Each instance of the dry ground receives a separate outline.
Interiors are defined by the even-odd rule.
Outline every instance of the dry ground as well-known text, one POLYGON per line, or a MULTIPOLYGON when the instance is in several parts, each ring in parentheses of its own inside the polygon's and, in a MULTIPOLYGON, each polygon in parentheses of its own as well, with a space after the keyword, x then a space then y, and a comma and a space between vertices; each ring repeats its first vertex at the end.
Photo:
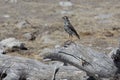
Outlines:
POLYGON ((26 43, 26 45, 29 49, 28 51, 16 52, 12 52, 7 54, 14 55, 16 55, 28 57, 38 59, 40 59, 39 55, 42 50, 46 48, 54 48, 55 46, 62 45, 65 41, 69 40, 68 34, 64 32, 63 25, 63 21, 61 17, 65 15, 69 16, 72 23, 75 28, 81 37, 81 40, 77 40, 74 36, 74 41, 75 41, 84 45, 89 46, 102 52, 108 52, 114 47, 118 47, 118 45, 120 34, 120 1, 118 0, 71 0, 71 1, 73 5, 68 7, 62 6, 60 5, 60 1, 69 1, 67 0, 0 0, 0 40, 10 37, 14 37, 26 43), (35 41, 30 41, 26 40, 23 36, 26 32, 30 32, 35 33, 36 37, 35 41), (26 20, 32 25, 27 27, 19 29, 16 25, 18 22, 26 20), (18 1, 16 2, 13 1, 18 1))

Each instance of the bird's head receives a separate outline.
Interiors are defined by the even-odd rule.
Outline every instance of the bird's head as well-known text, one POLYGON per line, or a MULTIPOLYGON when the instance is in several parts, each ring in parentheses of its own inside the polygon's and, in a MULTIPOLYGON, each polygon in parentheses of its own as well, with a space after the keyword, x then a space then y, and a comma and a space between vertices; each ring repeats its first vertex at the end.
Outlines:
POLYGON ((69 20, 67 16, 63 16, 62 19, 67 20, 69 20))

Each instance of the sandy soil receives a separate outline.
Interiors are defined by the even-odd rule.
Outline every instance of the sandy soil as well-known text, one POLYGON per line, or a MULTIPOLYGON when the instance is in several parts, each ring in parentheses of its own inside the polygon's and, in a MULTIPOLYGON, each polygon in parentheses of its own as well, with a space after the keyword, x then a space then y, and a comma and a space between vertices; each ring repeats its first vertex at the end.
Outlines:
POLYGON ((41 59, 39 55, 45 48, 53 48, 57 46, 62 45, 65 41, 69 40, 69 38, 68 34, 64 31, 63 26, 63 21, 61 17, 65 15, 69 16, 71 22, 81 37, 81 40, 76 39, 76 37, 73 38, 73 41, 76 41, 77 43, 85 45, 95 49, 104 53, 108 53, 113 48, 118 46, 120 34, 120 1, 118 0, 67 0, 0 0, 0 40, 11 37, 14 37, 25 43, 29 50, 25 51, 17 52, 11 52, 7 54, 17 56, 23 56, 32 58, 37 59, 41 59), (32 41, 26 40, 23 36, 26 32, 30 33, 34 33, 36 37, 36 39, 32 41), (19 28, 15 25, 20 22, 25 20, 27 20, 30 24, 30 26, 19 28))

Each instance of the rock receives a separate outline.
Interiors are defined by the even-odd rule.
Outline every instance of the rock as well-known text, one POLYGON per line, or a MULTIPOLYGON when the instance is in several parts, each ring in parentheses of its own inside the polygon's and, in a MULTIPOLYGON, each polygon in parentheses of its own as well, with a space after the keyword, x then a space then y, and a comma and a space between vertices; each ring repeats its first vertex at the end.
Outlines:
POLYGON ((96 19, 108 19, 114 15, 112 14, 100 14, 94 17, 96 19))
POLYGON ((59 13, 64 14, 70 14, 74 13, 74 12, 66 10, 63 10, 59 13))
POLYGON ((99 20, 98 23, 99 23, 102 24, 100 23, 105 24, 112 23, 112 20, 99 20))
POLYGON ((10 15, 6 14, 2 16, 5 18, 10 18, 10 15))
POLYGON ((39 56, 44 57, 45 53, 47 55, 46 53, 48 53, 52 50, 49 48, 46 48, 42 49, 42 50, 39 55, 39 56))
POLYGON ((13 3, 17 3, 19 1, 15 0, 5 0, 5 2, 13 3))
POLYGON ((17 0, 10 0, 11 3, 17 3, 17 0))
POLYGON ((103 34, 107 37, 113 37, 115 35, 111 32, 108 31, 103 34))
POLYGON ((68 1, 60 1, 59 4, 60 6, 65 7, 69 7, 73 5, 72 2, 68 1))
POLYGON ((5 51, 15 51, 20 49, 21 50, 27 50, 27 47, 26 49, 25 44, 14 38, 9 38, 2 40, 0 43, 1 47, 2 46, 5 51))
POLYGON ((26 20, 22 20, 24 21, 17 22, 16 27, 20 29, 23 28, 31 26, 31 24, 26 20))
POLYGON ((106 50, 113 50, 113 47, 107 47, 106 50))
POLYGON ((35 38, 36 38, 34 34, 30 33, 26 33, 22 36, 28 40, 35 40, 35 38))
POLYGON ((115 30, 117 30, 115 31, 120 30, 120 28, 118 27, 114 27, 112 28, 113 32, 115 30))
POLYGON ((55 49, 56 48, 62 47, 59 45, 55 45, 55 49))
POLYGON ((47 44, 51 44, 58 43, 56 41, 51 38, 51 36, 47 35, 43 35, 41 38, 41 41, 42 39, 43 43, 47 44))
POLYGON ((43 54, 51 51, 51 49, 49 48, 44 48, 42 51, 43 54))

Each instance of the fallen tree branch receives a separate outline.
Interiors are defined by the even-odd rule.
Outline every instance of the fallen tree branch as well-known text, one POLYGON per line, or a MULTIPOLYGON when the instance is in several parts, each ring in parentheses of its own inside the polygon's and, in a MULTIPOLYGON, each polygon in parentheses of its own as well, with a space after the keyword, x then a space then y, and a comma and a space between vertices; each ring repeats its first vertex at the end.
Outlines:
POLYGON ((114 77, 116 73, 118 70, 116 66, 115 67, 114 62, 112 58, 110 58, 105 54, 101 53, 89 48, 82 45, 80 45, 73 43, 71 43, 67 44, 69 43, 65 44, 65 46, 57 48, 52 50, 47 54, 46 54, 44 58, 48 58, 54 60, 62 61, 62 62, 70 64, 76 67, 81 70, 85 71, 88 74, 95 77, 106 78, 114 77))
POLYGON ((75 80, 83 80, 83 79, 86 74, 84 72, 80 71, 74 67, 62 67, 62 66, 57 64, 51 65, 45 64, 35 60, 26 58, 17 57, 5 55, 0 55, 0 80, 28 80, 26 79, 35 80, 54 80, 67 79, 71 80, 70 79, 74 80, 75 77, 77 78, 75 80), (72 73, 69 72, 72 71, 72 73), (78 74, 75 73, 78 72, 78 74))

